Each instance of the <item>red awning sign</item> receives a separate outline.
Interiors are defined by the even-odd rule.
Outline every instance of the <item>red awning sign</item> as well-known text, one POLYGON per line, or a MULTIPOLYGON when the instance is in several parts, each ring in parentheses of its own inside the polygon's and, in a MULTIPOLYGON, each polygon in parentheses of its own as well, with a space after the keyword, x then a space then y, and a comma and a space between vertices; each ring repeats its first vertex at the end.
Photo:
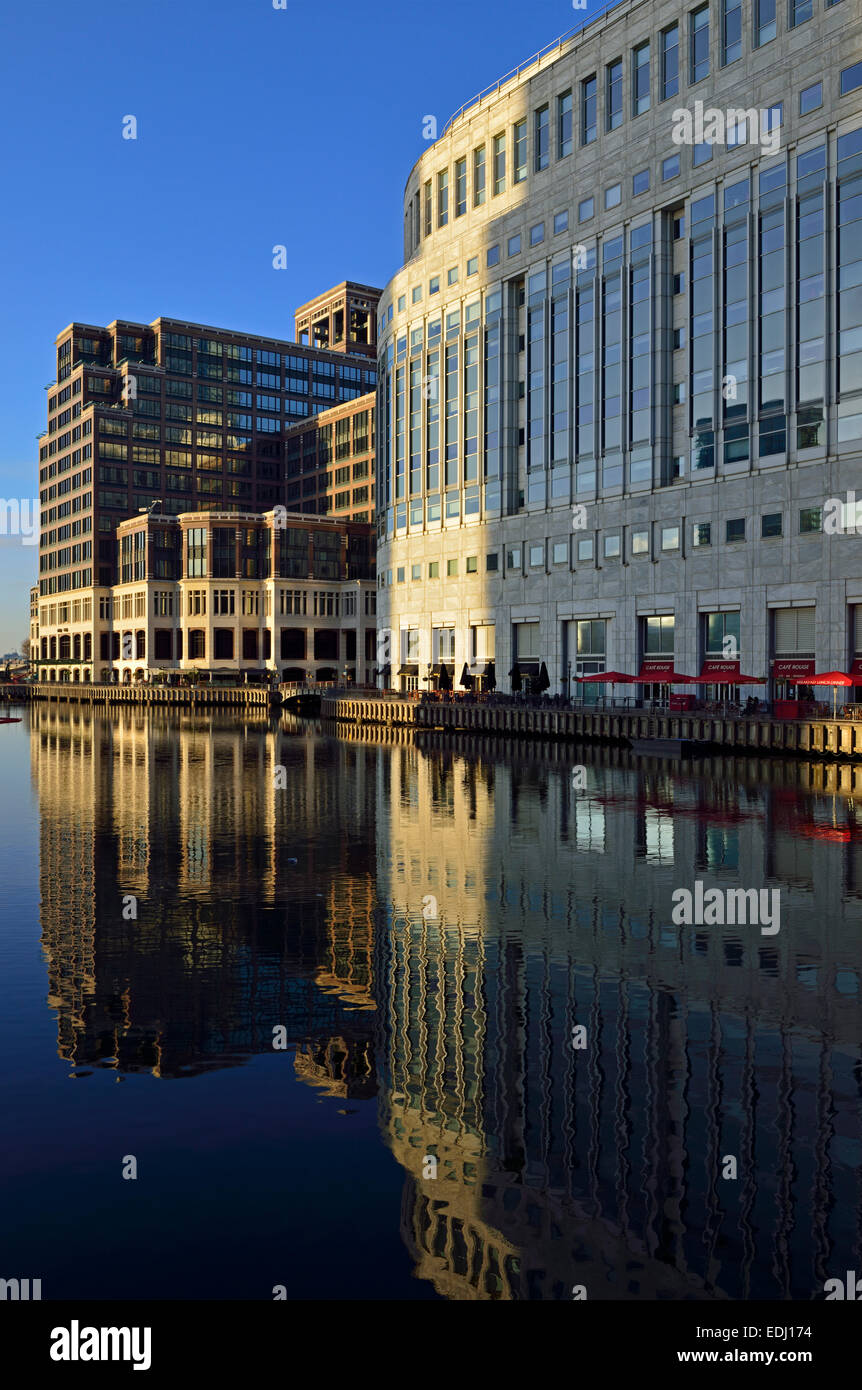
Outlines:
POLYGON ((815 663, 814 659, 795 659, 784 658, 773 660, 772 673, 774 678, 786 679, 792 682, 803 682, 814 674, 815 663))
POLYGON ((703 664, 699 679, 705 681, 731 683, 740 675, 740 660, 706 659, 703 664))
POLYGON ((855 677, 859 677, 859 681, 856 683, 862 683, 862 657, 856 657, 853 662, 850 670, 850 674, 855 677))
POLYGON ((687 683, 689 678, 675 672, 672 661, 643 661, 636 683, 687 683))

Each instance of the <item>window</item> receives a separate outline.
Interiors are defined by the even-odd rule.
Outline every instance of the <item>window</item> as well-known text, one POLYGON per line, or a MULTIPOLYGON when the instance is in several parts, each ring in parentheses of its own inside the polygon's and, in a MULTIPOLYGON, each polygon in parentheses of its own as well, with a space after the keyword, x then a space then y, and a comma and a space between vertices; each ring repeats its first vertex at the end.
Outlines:
POLYGON ((583 538, 578 540, 577 553, 578 562, 586 562, 593 559, 594 551, 594 544, 592 538, 583 538))
POLYGON ((702 6, 690 14, 690 82, 694 84, 709 75, 709 4, 702 6))
POLYGON ((527 123, 524 119, 513 126, 513 154, 514 160, 513 183, 518 183, 525 180, 527 175, 527 123))
POLYGON ((822 515, 820 507, 812 507, 800 510, 799 517, 799 534, 809 534, 822 531, 822 515))
POLYGON ((578 211, 579 221, 582 222, 591 219, 594 215, 594 197, 589 197, 580 201, 578 207, 578 211))
POLYGON ((455 161, 455 218, 462 216, 467 212, 467 164, 466 157, 455 161))
POLYGON ((486 555, 486 570, 489 572, 496 572, 499 568, 499 556, 497 552, 493 552, 486 555))
POLYGON ((545 550, 543 545, 531 545, 529 549, 529 563, 531 568, 536 568, 543 567, 545 563, 545 550))
POLYGON ((673 279, 673 291, 674 295, 680 294, 685 292, 685 272, 679 272, 674 274, 673 279))
POLYGON ((725 66, 739 59, 742 54, 742 0, 721 0, 721 45, 722 49, 721 58, 721 65, 725 66))
POLYGON ((471 257, 467 263, 467 276, 469 277, 478 273, 478 257, 471 257))
POLYGON ((493 144, 493 192, 495 196, 505 191, 505 165, 506 161, 505 144, 505 134, 501 134, 494 137, 493 144))
POLYGON ((507 571, 519 571, 521 568, 521 550, 520 546, 515 546, 507 549, 506 554, 506 567, 507 571))
POLYGON ((776 37, 776 0, 754 0, 754 13, 755 47, 760 46, 776 37))
POLYGON ((437 227, 444 227, 448 222, 449 171, 445 170, 437 174, 437 227))
POLYGON ((470 574, 474 574, 478 572, 478 556, 468 556, 466 559, 466 573, 470 574))
POLYGON ((646 656, 672 655, 674 651, 675 629, 675 619, 673 615, 655 615, 644 618, 644 652, 646 656))
POLYGON ((661 45, 661 92, 660 99, 665 100, 678 94, 679 88, 679 26, 675 24, 662 33, 660 37, 661 45))
POLYGON ((727 543, 739 542, 745 540, 745 518, 741 519, 735 519, 726 521, 726 534, 725 538, 727 543))
POLYGON ((405 567, 397 567, 396 572, 396 583, 405 583, 405 567))
POLYGON ((597 80, 595 75, 581 81, 581 144, 585 145, 597 140, 597 80))
POLYGON ((685 214, 679 214, 673 218, 673 240, 679 240, 685 238, 685 214))
POLYGON ((620 204, 621 200, 621 184, 617 183, 605 189, 604 200, 605 209, 608 210, 620 204))
POLYGON ((621 551, 620 534, 611 534, 604 537, 603 550, 605 559, 619 558, 621 551))
POLYGON ((520 234, 516 234, 508 239, 507 248, 507 253, 509 257, 519 254, 521 250, 521 238, 520 234))
POLYGON ((649 551, 649 531, 645 529, 643 530, 633 530, 631 534, 631 556, 648 555, 649 551))
POLYGON ((499 264, 500 256, 500 249, 498 244, 489 248, 486 255, 487 266, 491 267, 499 264))
POLYGON ((623 114, 623 68, 622 59, 617 59, 606 66, 606 129, 610 131, 616 129, 622 124, 623 114))
POLYGON ((713 155, 713 145, 709 142, 703 142, 693 145, 692 161, 693 167, 699 167, 712 159, 713 155))
POLYGON ((416 286, 413 288, 411 297, 413 304, 422 300, 422 286, 416 286))
POLYGON ((447 284, 450 285, 457 283, 459 274, 457 266, 449 269, 447 273, 447 284))
POLYGON ((789 0, 789 27, 796 27, 812 18, 813 10, 813 0, 789 0))
POLYGON ((558 159, 571 155, 573 146, 572 131, 572 93, 569 91, 557 98, 557 121, 558 159))
POLYGON ((554 215, 554 235, 557 235, 568 230, 569 222, 569 215, 567 210, 554 215))
POLYGON ((439 277, 432 277, 429 282, 429 296, 438 293, 440 288, 440 284, 439 277))
POLYGON ((862 61, 842 70, 840 76, 840 94, 843 96, 862 86, 862 61))
POLYGON ((661 548, 663 552, 678 550, 680 543, 680 533, 678 525, 677 526, 663 527, 661 533, 661 548))
POLYGON ((648 40, 633 50, 633 69, 632 88, 633 116, 637 116, 647 111, 650 105, 650 46, 648 40))
POLYGON ((477 207, 484 204, 486 195, 486 155, 485 146, 483 145, 474 150, 473 155, 473 206, 477 207))
POLYGON ((692 540, 694 548, 707 547, 711 545, 711 523, 697 523, 693 525, 692 536, 692 540))
POLYGON ((435 579, 439 578, 439 561, 429 562, 428 569, 428 579, 435 579))
POLYGON ((421 581, 421 564, 413 564, 411 567, 411 581, 421 581))
POLYGON ((814 110, 818 109, 822 104, 822 83, 818 82, 800 91, 799 110, 801 115, 805 115, 814 110))
POLYGON ((675 351, 685 347, 685 327, 682 326, 672 329, 672 346, 675 351))
POLYGON ((780 537, 782 534, 782 513, 764 514, 761 518, 761 534, 762 538, 767 538, 780 537))
POLYGON ((637 196, 649 190, 650 184, 650 171, 648 168, 633 174, 632 187, 633 196, 637 196))
POLYGON ((557 565, 568 564, 569 550, 568 542, 558 542, 553 544, 553 564, 557 565))
POLYGON ((543 242, 545 234, 544 223, 534 224, 530 229, 530 245, 533 246, 543 242))
POLYGON ((550 160, 550 118, 548 104, 534 112, 534 167, 536 172, 540 172, 548 168, 550 160))

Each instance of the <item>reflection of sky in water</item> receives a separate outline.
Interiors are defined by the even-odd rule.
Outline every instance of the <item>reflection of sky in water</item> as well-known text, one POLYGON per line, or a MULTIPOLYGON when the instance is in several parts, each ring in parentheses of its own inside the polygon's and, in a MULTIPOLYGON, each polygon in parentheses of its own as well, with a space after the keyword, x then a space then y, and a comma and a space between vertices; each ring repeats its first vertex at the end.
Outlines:
POLYGON ((11 729, 2 855, 12 884, 0 939, 0 1020, 17 1063, 0 1081, 0 1102, 15 1121, 16 1153, 3 1155, 8 1257, 45 1284, 45 1296, 267 1297, 273 1283, 288 1283, 288 1297, 568 1298, 580 1282, 593 1298, 810 1298, 860 1260, 859 983, 862 966, 862 834, 851 770, 753 761, 670 766, 617 753, 511 744, 338 740, 302 724, 120 713, 112 721, 69 707, 38 707, 11 729), (781 889, 781 930, 672 925, 671 893, 698 881, 707 886, 781 889), (123 1153, 136 1153, 145 1183, 114 1183, 123 1153), (134 1255, 108 1280, 115 1240, 134 1255), (139 896, 138 921, 122 919, 123 894, 139 896), (287 1028, 287 1052, 272 1052, 273 1027, 287 1028), (720 1178, 726 1154, 738 1158, 738 1180, 720 1178), (587 1049, 570 1045, 575 1024, 587 1027, 587 1049), (586 787, 571 784, 575 762, 587 763, 586 787), (177 1249, 168 1271, 157 1254, 167 1240, 177 1249), (287 790, 274 790, 275 765, 287 767, 287 790), (439 917, 422 915, 425 895, 437 897, 439 917), (438 1158, 438 1178, 424 1177, 426 1154, 438 1158))

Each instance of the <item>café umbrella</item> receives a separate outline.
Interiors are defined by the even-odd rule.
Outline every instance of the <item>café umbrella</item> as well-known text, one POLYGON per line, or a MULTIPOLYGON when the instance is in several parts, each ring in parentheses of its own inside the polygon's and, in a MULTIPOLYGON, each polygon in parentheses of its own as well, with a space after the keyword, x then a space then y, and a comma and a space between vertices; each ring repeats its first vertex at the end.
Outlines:
POLYGON ((818 685, 827 686, 831 685, 833 689, 833 719, 836 719, 837 690, 838 686, 845 687, 851 686, 856 683, 854 678, 844 672, 836 671, 832 671, 805 677, 804 683, 813 686, 818 685))

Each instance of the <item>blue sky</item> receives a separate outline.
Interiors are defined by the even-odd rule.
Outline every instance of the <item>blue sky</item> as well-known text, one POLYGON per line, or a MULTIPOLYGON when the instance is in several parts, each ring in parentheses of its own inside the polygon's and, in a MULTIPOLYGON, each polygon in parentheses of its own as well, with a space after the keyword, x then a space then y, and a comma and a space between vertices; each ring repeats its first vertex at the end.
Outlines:
MULTIPOLYGON (((401 196, 410 167, 423 149, 422 118, 434 114, 440 126, 466 100, 561 34, 606 9, 605 0, 587 0, 588 11, 574 9, 570 0, 460 0, 303 3, 289 0, 283 11, 264 0, 29 0, 5 8, 0 66, 0 188, 6 212, 0 227, 3 332, 0 336, 0 497, 31 498, 37 494, 35 437, 46 424, 45 384, 53 378, 53 339, 73 319, 102 324, 119 317, 148 322, 160 314, 278 337, 292 338, 294 307, 345 278, 383 286, 401 263, 401 196), (272 247, 286 246, 288 269, 272 270, 272 247), (123 116, 137 117, 137 140, 122 139, 123 116)), ((37 547, 0 535, 0 653, 18 647, 28 628, 27 589, 37 576, 37 547)))

